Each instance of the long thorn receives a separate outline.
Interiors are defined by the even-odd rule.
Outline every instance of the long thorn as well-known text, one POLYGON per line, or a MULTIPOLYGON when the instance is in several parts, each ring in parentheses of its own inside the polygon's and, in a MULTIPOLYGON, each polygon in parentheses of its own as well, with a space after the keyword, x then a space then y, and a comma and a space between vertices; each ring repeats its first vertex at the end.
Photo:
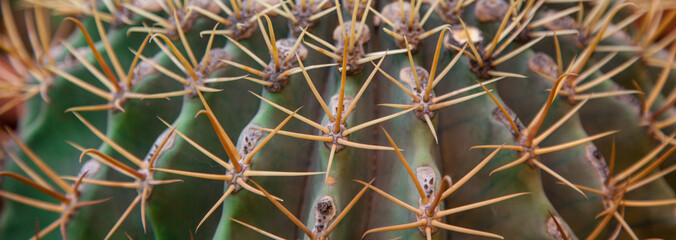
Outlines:
POLYGON ((59 187, 67 193, 73 193, 73 188, 64 181, 36 154, 22 141, 18 138, 10 128, 6 126, 5 129, 8 134, 19 147, 39 169, 47 175, 47 177, 57 184, 59 187))
POLYGON ((264 195, 272 203, 281 211, 308 236, 314 236, 314 234, 305 225, 286 208, 280 203, 273 198, 267 191, 254 181, 251 181, 264 195))
POLYGON ((233 193, 236 187, 236 186, 231 184, 222 196, 213 206, 201 220, 197 226, 195 230, 196 232, 206 220, 216 209, 222 205, 222 204, 227 198, 229 196, 233 193))
POLYGON ((446 190, 445 190, 441 196, 441 200, 446 198, 455 191, 466 183, 471 178, 477 174, 490 160, 492 160, 495 155, 501 150, 503 146, 501 146, 495 150, 485 158, 469 172, 460 179, 459 181, 452 185, 446 190))
POLYGON ((428 199, 418 179, 405 158, 404 157, 394 141, 386 130, 381 126, 381 128, 385 134, 388 140, 394 149, 398 157, 402 163, 414 184, 415 185, 420 197, 423 204, 427 204, 428 200, 428 199))

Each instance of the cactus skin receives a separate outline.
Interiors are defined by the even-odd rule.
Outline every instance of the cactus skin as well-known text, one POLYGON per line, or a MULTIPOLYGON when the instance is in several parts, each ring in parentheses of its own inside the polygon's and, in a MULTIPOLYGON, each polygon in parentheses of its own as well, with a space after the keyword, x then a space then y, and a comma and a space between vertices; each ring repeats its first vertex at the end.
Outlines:
MULTIPOLYGON (((466 187, 458 190, 455 201, 447 201, 447 206, 451 207, 518 192, 528 192, 532 194, 515 199, 508 203, 498 203, 493 209, 482 209, 474 210, 477 215, 461 214, 449 217, 449 222, 471 226, 478 230, 487 231, 502 235, 506 238, 518 238, 518 236, 528 236, 534 239, 555 239, 547 230, 548 211, 555 213, 554 208, 546 197, 540 178, 539 170, 526 165, 519 166, 491 175, 491 177, 505 180, 488 180, 484 178, 478 178, 468 182, 466 187), (470 217, 487 215, 498 216, 509 216, 510 220, 506 220, 494 218, 470 217), (530 228, 520 228, 514 225, 529 224, 530 228), (526 205, 528 209, 518 209, 526 205)), ((451 139, 474 139, 481 142, 492 141, 498 144, 514 142, 513 137, 504 124, 498 121, 493 117, 495 105, 489 98, 480 98, 446 110, 440 114, 439 129, 441 142, 451 139)), ((477 164, 466 159, 482 159, 482 155, 488 155, 489 151, 477 150, 467 151, 474 143, 467 141, 455 141, 451 148, 441 149, 441 154, 444 161, 444 166, 455 166, 451 169, 445 169, 453 178, 472 169, 477 164)), ((452 71, 450 78, 456 80, 446 83, 440 83, 440 88, 447 91, 464 87, 476 83, 469 79, 475 79, 474 73, 470 72, 467 66, 468 61, 462 58, 457 64, 466 71, 452 71)), ((486 176, 494 169, 518 158, 518 155, 508 152, 500 152, 483 170, 478 172, 477 176, 486 176)), ((576 238, 568 226, 564 225, 569 237, 576 238)))
MULTIPOLYGON (((529 80, 521 79, 505 79, 497 84, 500 95, 510 107, 521 119, 533 119, 537 114, 537 105, 546 101, 549 94, 545 90, 553 88, 551 82, 534 72, 535 68, 529 68, 539 59, 544 66, 551 62, 543 61, 543 57, 530 51, 522 54, 511 64, 506 65, 512 69, 523 68, 520 72, 528 76, 529 80), (510 91, 513 87, 539 93, 527 96, 510 91)), ((573 189, 564 187, 554 178, 548 176, 543 178, 543 183, 545 187, 545 192, 556 209, 576 233, 586 237, 593 231, 596 212, 603 211, 601 196, 587 194, 588 199, 582 199, 573 189)), ((562 151, 541 156, 541 160, 553 170, 576 184, 600 189, 606 173, 600 167, 605 159, 596 159, 594 152, 599 150, 591 142, 562 151)), ((572 117, 544 141, 541 145, 550 146, 588 137, 582 126, 577 112, 572 117)), ((577 105, 570 105, 562 96, 553 102, 548 115, 543 124, 543 130, 548 128, 572 110, 577 105)))
MULTIPOLYGON (((201 219, 222 194, 222 191, 213 191, 209 189, 223 188, 223 182, 193 178, 183 178, 184 182, 156 189, 153 197, 149 203, 149 217, 153 225, 157 238, 168 238, 172 236, 189 236, 190 232, 194 232, 195 237, 204 239, 210 238, 218 223, 217 218, 211 219, 202 227, 202 231, 194 231, 201 219), (185 206, 178 212, 171 213, 162 210, 177 204, 185 206), (180 219, 192 219, 188 224, 180 219), (197 200, 200 204, 195 204, 197 200)), ((251 117, 257 106, 250 103, 255 101, 255 97, 243 90, 257 91, 260 87, 255 84, 241 81, 237 82, 219 84, 214 87, 231 85, 229 89, 238 89, 234 91, 227 90, 226 94, 232 95, 236 99, 242 99, 242 102, 234 102, 229 99, 219 98, 215 94, 207 93, 205 97, 213 109, 218 109, 215 113, 218 119, 227 120, 223 125, 228 133, 239 133, 244 127, 244 119, 251 117), (232 116, 229 111, 242 112, 240 116, 232 116), (221 109, 231 109, 227 111, 217 111, 221 109)), ((211 152, 220 156, 226 156, 206 117, 195 117, 196 113, 204 108, 197 97, 184 96, 182 109, 175 122, 180 124, 178 130, 211 152)), ((183 139, 179 137, 174 148, 170 149, 158 160, 157 167, 216 174, 223 172, 215 164, 202 153, 183 139)), ((156 178, 161 179, 174 179, 177 175, 158 172, 156 178)), ((245 54, 229 44, 226 49, 233 53, 233 57, 245 54)), ((242 73, 232 74, 226 69, 219 72, 227 76, 235 76, 242 73)))
MULTIPOLYGON (((584 126, 587 131, 591 133, 611 128, 617 129, 621 129, 621 133, 615 139, 617 149, 632 149, 622 154, 618 154, 615 167, 617 170, 627 168, 631 164, 642 157, 646 152, 655 148, 656 144, 650 137, 645 134, 644 130, 637 125, 638 119, 634 118, 635 114, 635 109, 627 100, 632 99, 628 97, 622 98, 611 98, 603 99, 593 102, 589 105, 582 108, 580 114, 584 126), (598 124, 604 118, 612 118, 622 116, 628 124, 598 124), (599 105, 606 106, 602 109, 597 108, 599 105), (641 152, 640 149, 646 149, 641 152), (636 124, 629 124, 632 122, 636 124)), ((668 206, 662 206, 639 210, 627 208, 627 221, 631 224, 639 224, 646 226, 633 228, 638 234, 658 236, 668 236, 673 229, 675 216, 669 212, 673 208, 668 206), (650 223, 651 219, 661 219, 659 224, 655 223, 650 223)), ((648 200, 649 199, 666 199, 674 197, 674 193, 664 179, 659 179, 627 195, 627 198, 648 200)), ((602 141, 600 140, 595 143, 603 153, 610 152, 612 143, 607 140, 602 141)), ((608 81, 608 83, 597 86, 597 90, 607 90, 613 88, 614 83, 608 81)))
MULTIPOLYGON (((676 84, 674 33, 668 24, 676 15, 665 1, 588 1, 561 3, 549 1, 465 0, 458 5, 458 0, 389 2, 381 0, 359 1, 197 0, 86 1, 79 6, 70 1, 2 0, 0 38, 0 98, 24 103, 16 133, 28 148, 20 149, 15 140, 4 141, 0 170, 0 239, 27 239, 60 216, 34 201, 17 199, 16 195, 59 205, 56 200, 11 176, 22 175, 39 185, 40 180, 9 156, 14 154, 32 169, 39 169, 25 150, 30 149, 60 176, 69 179, 91 168, 77 161, 85 148, 97 150, 136 170, 124 155, 91 132, 95 129, 139 159, 157 157, 152 175, 154 180, 183 180, 169 184, 154 185, 146 206, 146 230, 141 223, 141 205, 137 205, 110 239, 259 239, 264 235, 288 239, 465 239, 471 235, 439 227, 427 237, 423 226, 375 233, 368 230, 417 221, 415 213, 384 198, 386 192, 417 209, 423 199, 402 160, 414 171, 428 166, 437 181, 427 186, 441 193, 444 175, 456 182, 486 161, 486 165, 459 187, 438 205, 442 211, 510 195, 506 200, 439 218, 437 222, 485 232, 488 237, 514 239, 549 239, 666 238, 676 235, 676 173, 675 140, 669 138, 676 128, 668 123, 676 118, 673 89, 676 84), (583 82, 566 85, 554 100, 543 123, 543 131, 580 105, 585 104, 535 149, 601 135, 618 129, 616 134, 537 157, 537 161, 583 189, 588 199, 530 162, 501 171, 491 172, 523 156, 514 149, 471 148, 488 144, 523 145, 492 100, 513 110, 517 119, 534 121, 558 76, 572 73, 568 84, 591 68, 583 82), (262 131, 264 137, 283 121, 283 127, 253 157, 251 171, 290 171, 302 176, 248 176, 251 189, 234 192, 196 229, 206 214, 229 187, 224 181, 175 174, 182 170, 222 177, 230 173, 194 145, 233 165, 212 122, 199 112, 209 107, 237 149, 243 147, 246 130, 262 131), (119 109, 71 114, 71 108, 109 103, 62 74, 66 73, 104 91, 120 72, 127 72, 143 40, 148 45, 141 54, 174 73, 155 71, 136 82, 128 92, 148 94, 185 91, 167 99, 129 98, 119 109), (437 74, 458 55, 457 62, 433 90, 434 97, 471 86, 457 96, 466 100, 436 110, 428 121, 403 106, 412 104, 412 98, 391 81, 410 87, 398 74, 412 64, 437 74), (286 86, 260 87, 259 65, 275 66, 270 47, 284 37, 297 38, 301 33, 309 56, 301 62, 307 68, 336 63, 308 71, 309 79, 297 70, 286 86), (307 84, 312 81, 321 99, 328 104, 343 92, 346 101, 364 91, 344 124, 347 129, 379 119, 377 123, 345 135, 351 144, 333 154, 326 134, 299 116, 327 127, 333 105, 327 114, 307 84), (542 51, 558 63, 556 47, 562 48, 561 67, 547 77, 531 68, 530 59, 542 51), (358 31, 341 34, 338 24, 363 21, 369 40, 347 39, 358 31), (79 28, 56 30, 74 22, 65 17, 75 17, 87 31, 106 64, 99 62, 79 28), (557 31, 557 41, 551 35, 555 24, 537 24, 551 11, 565 11, 556 24, 573 23, 557 31), (206 46, 228 52, 208 63, 221 63, 216 69, 201 69, 206 46), (68 52, 60 40, 83 52, 84 60, 105 75, 101 80, 68 52), (175 141, 160 153, 154 151, 162 134, 175 125, 175 141), (634 191, 618 194, 618 190, 652 174, 665 174, 634 191), (507 31, 497 46, 516 36, 500 53, 486 53, 501 29, 507 31), (343 48, 352 44, 365 54, 361 56, 349 55, 349 65, 342 65, 343 48), (463 25, 483 38, 471 46, 456 42, 467 37, 463 25), (108 39, 122 69, 114 69, 104 40, 108 39), (230 81, 207 83, 199 87, 205 102, 191 89, 205 81, 231 77, 230 81), (646 207, 635 207, 630 200, 662 201, 646 207), (600 77, 608 78, 595 86, 570 92, 600 77), (650 156, 641 169, 625 174, 644 156, 650 156), (168 42, 172 42, 183 56, 176 59, 168 42), (55 59, 55 66, 40 56, 47 52, 55 59), (483 92, 477 81, 483 81, 493 96, 483 92), (252 51, 246 54, 227 35, 252 51), (94 126, 92 130, 77 119, 80 115, 94 126), (182 84, 173 83, 172 74, 186 79, 182 84), (511 50, 524 50, 500 62, 511 50), (290 137, 294 131, 314 140, 290 137), (605 209, 617 209, 617 215, 602 214, 605 209), (390 146, 396 142, 403 159, 390 146), (55 77, 51 85, 40 75, 55 77), (402 48, 411 43, 411 57, 402 48), (403 6, 406 12, 386 12, 403 6), (263 38, 274 31, 277 40, 263 38), (597 97, 611 91, 618 96, 597 97), (210 30, 220 31, 210 41, 210 30), (610 197, 592 192, 617 193, 610 197), (617 220, 626 219, 629 229, 617 220), (624 175, 626 182, 612 179, 624 175), (96 18, 104 20, 100 30, 96 18), (99 30, 108 33, 103 40, 99 30), (329 172, 329 157, 334 158, 329 172)), ((130 181, 114 168, 102 164, 99 170, 88 173, 78 189, 77 202, 111 199, 78 209, 74 215, 41 239, 103 239, 139 192, 135 189, 94 185, 93 180, 130 181)))

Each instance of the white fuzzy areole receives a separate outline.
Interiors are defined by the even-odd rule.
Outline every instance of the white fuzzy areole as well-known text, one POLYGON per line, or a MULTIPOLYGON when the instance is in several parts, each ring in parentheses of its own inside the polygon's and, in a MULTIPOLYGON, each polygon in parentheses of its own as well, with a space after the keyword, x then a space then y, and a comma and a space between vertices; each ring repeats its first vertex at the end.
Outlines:
POLYGON ((422 167, 420 167, 416 168, 416 175, 420 183, 427 198, 430 199, 433 197, 437 180, 437 176, 433 168, 426 166, 422 167))

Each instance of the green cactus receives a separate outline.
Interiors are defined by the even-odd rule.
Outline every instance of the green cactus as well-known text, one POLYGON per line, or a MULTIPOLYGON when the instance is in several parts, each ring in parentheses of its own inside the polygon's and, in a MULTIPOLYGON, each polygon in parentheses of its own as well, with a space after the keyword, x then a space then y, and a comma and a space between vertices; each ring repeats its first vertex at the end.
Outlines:
POLYGON ((428 1, 326 0, 135 0, 131 1, 1 0, 0 54, 0 115, 3 126, 0 177, 0 239, 488 239, 606 239, 673 238, 676 234, 676 155, 676 109, 676 32, 671 24, 676 15, 672 1, 600 0, 432 0, 428 1))

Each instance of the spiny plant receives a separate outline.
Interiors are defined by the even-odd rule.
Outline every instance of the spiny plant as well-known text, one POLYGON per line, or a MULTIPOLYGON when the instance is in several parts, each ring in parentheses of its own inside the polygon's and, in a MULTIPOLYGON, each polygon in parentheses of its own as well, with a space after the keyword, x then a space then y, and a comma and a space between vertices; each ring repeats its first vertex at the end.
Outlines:
POLYGON ((676 78, 676 32, 671 24, 676 17, 676 3, 668 0, 429 0, 391 1, 365 0, 1 0, 0 51, 0 115, 18 114, 18 122, 3 121, 0 204, 0 239, 461 239, 470 238, 543 239, 610 239, 673 238, 676 234, 676 155, 676 78))

